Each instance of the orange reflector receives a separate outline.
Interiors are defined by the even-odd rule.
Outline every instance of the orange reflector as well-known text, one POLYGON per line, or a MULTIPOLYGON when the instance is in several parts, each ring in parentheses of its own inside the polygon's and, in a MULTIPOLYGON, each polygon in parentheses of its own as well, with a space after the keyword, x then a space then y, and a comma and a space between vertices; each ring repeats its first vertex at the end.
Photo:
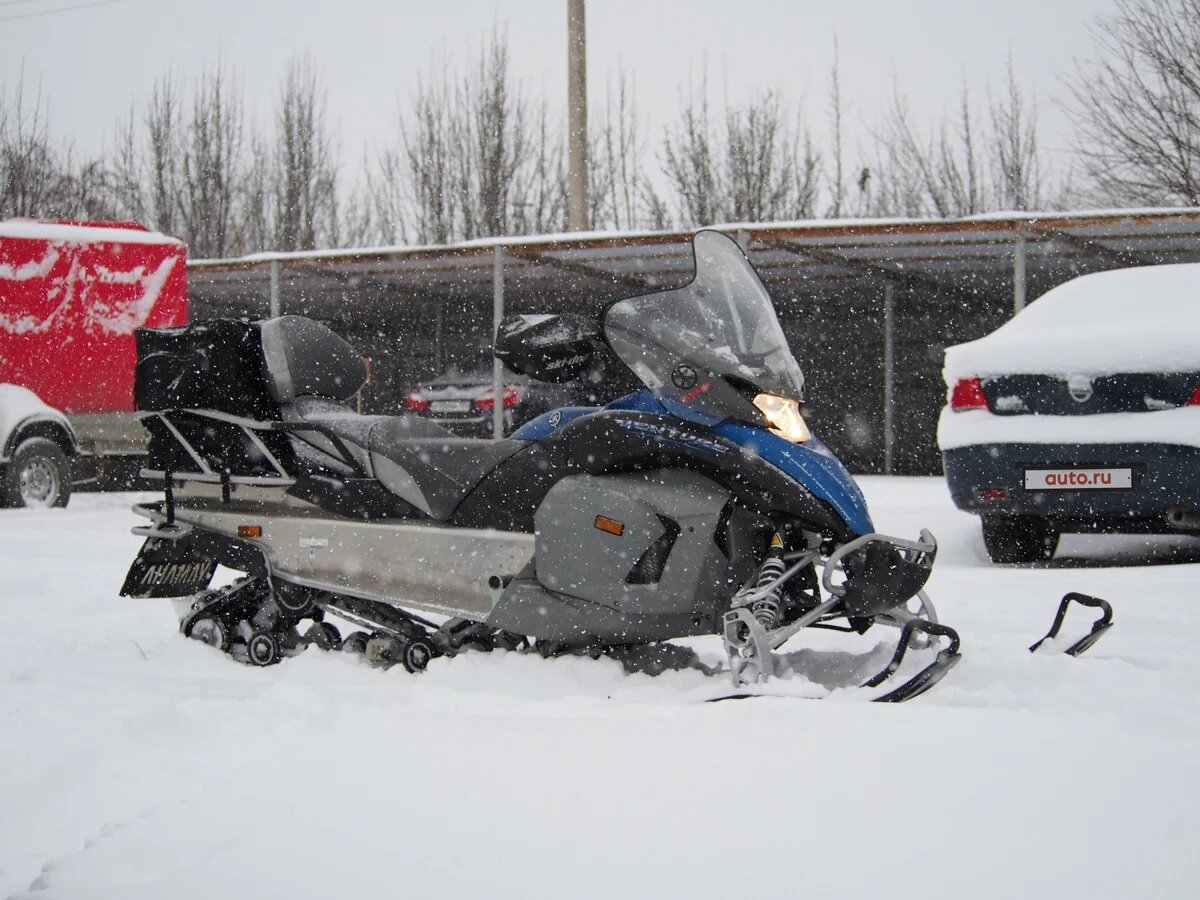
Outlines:
POLYGON ((598 515, 595 519, 594 523, 594 527, 600 530, 613 535, 619 536, 623 535, 624 527, 623 523, 602 515, 598 515))
POLYGON ((239 525, 237 529, 238 537, 245 538, 260 538, 262 535, 262 526, 258 525, 239 525))

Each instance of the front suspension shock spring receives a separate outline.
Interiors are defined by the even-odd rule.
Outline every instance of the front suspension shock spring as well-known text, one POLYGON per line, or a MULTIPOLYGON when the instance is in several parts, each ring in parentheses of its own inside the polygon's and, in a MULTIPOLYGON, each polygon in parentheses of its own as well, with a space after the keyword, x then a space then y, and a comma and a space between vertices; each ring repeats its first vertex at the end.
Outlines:
POLYGON ((742 588, 734 599, 734 605, 747 605, 746 601, 738 602, 739 598, 757 595, 748 604, 751 613, 764 629, 770 630, 778 626, 781 618, 782 600, 782 587, 778 585, 771 587, 785 572, 787 567, 783 557, 784 547, 782 536, 776 532, 772 537, 766 558, 762 562, 752 583, 742 588))
MULTIPOLYGON (((765 629, 772 629, 778 625, 781 611, 781 588, 776 586, 765 596, 751 604, 751 613, 765 629)), ((786 566, 781 555, 772 551, 764 561, 759 570, 755 590, 767 587, 784 573, 786 566)))

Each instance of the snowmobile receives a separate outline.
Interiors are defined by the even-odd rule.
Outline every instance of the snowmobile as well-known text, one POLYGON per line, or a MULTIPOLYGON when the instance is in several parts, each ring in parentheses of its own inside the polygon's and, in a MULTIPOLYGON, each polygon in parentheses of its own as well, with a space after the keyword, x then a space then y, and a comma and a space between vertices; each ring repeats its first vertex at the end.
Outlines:
POLYGON ((218 320, 138 334, 137 400, 151 438, 148 476, 162 479, 164 498, 134 507, 151 524, 134 529, 147 538, 122 587, 125 595, 183 598, 182 631, 253 665, 269 665, 309 644, 365 650, 371 659, 419 671, 437 656, 498 649, 613 656, 633 670, 654 672, 697 661, 676 639, 719 634, 728 660, 726 671, 736 697, 795 669, 781 645, 815 629, 888 634, 882 670, 862 683, 876 701, 903 702, 933 687, 960 659, 958 634, 940 621, 925 588, 938 547, 926 530, 913 541, 876 534, 861 491, 833 453, 808 430, 800 410, 805 382, 763 284, 737 243, 719 232, 702 231, 693 238, 695 277, 684 286, 615 301, 596 320, 575 314, 509 316, 499 326, 494 353, 514 372, 561 384, 592 370, 605 353, 636 379, 638 388, 602 406, 555 408, 500 440, 465 440, 418 416, 359 415, 348 404, 365 379, 364 363, 350 345, 319 322, 294 315, 255 322, 218 320), (229 586, 210 588, 218 564, 243 574, 229 586), (326 613, 363 630, 343 638, 326 613), (913 671, 915 657, 933 658, 900 684, 898 670, 913 671))

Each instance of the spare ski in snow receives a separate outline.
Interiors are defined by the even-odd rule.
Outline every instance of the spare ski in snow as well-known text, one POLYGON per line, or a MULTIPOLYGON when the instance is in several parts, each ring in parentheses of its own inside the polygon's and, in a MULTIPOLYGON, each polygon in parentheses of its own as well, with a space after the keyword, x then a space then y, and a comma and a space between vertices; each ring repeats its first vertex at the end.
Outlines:
POLYGON ((1094 623, 1090 632, 1072 644, 1064 651, 1067 656, 1080 656, 1097 642, 1112 626, 1113 615, 1111 605, 1103 599, 1071 591, 1063 597, 1050 630, 1045 636, 1029 647, 1031 653, 1037 651, 1046 641, 1056 638, 1064 622, 1068 608, 1072 602, 1088 607, 1101 609, 1102 614, 1094 623))

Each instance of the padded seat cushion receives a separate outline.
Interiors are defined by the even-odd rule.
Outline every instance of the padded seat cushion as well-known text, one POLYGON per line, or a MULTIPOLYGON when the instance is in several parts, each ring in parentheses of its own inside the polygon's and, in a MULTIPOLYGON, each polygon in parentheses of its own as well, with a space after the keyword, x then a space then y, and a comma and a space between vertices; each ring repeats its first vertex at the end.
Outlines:
POLYGON ((391 491, 439 521, 448 520, 461 501, 490 473, 500 464, 527 445, 523 441, 451 438, 431 439, 412 439, 376 444, 372 432, 371 459, 375 477, 391 491))
POLYGON ((350 475, 350 469, 336 462, 342 457, 330 435, 337 437, 368 476, 374 478, 399 497, 439 521, 447 520, 464 497, 494 468, 524 446, 524 442, 461 439, 433 421, 416 416, 361 416, 341 403, 317 397, 302 397, 282 408, 285 421, 317 425, 326 432, 302 430, 291 434, 299 457, 350 475), (320 451, 320 458, 313 458, 311 448, 320 451))

